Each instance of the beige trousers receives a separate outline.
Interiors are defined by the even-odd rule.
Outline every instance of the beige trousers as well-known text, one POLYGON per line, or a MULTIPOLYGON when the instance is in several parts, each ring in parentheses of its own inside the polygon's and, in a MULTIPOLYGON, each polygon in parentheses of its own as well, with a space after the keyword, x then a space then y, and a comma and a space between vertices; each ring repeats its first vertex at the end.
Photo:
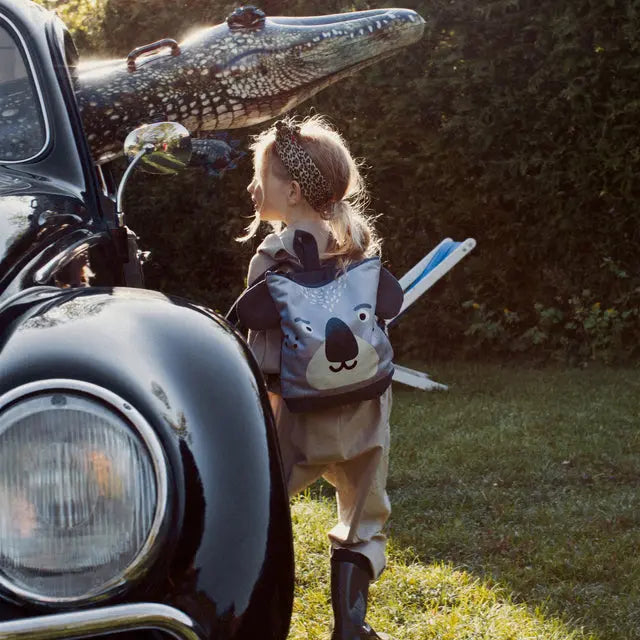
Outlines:
POLYGON ((378 577, 385 567, 385 554, 386 538, 381 529, 390 515, 390 505, 386 490, 389 444, 389 419, 391 408, 391 387, 380 398, 352 404, 337 408, 307 413, 290 413, 280 395, 269 393, 276 422, 285 475, 290 496, 296 495, 322 476, 335 487, 338 507, 338 524, 328 533, 332 548, 347 548, 362 554, 370 561, 374 577, 378 577))

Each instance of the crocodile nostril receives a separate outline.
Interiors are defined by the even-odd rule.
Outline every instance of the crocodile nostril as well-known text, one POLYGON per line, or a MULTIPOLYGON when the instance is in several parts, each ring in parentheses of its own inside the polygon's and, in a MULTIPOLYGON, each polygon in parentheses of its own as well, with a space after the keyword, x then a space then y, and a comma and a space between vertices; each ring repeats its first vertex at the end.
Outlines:
POLYGON ((344 362, 352 360, 358 356, 358 346, 355 337, 349 327, 344 322, 339 319, 334 317, 327 322, 325 329, 325 354, 329 362, 344 362))

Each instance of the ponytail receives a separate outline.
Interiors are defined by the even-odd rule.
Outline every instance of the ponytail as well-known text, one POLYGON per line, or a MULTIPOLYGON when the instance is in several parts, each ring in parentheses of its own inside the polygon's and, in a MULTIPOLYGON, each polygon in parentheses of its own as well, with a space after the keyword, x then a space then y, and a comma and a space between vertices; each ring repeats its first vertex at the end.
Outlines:
MULTIPOLYGON (((317 214, 327 222, 331 235, 326 257, 337 258, 340 263, 345 266, 352 262, 380 254, 381 242, 374 228, 374 217, 367 214, 368 196, 358 163, 351 155, 344 139, 322 116, 315 115, 302 120, 299 125, 299 141, 333 191, 333 202, 325 212, 317 214)), ((258 135, 251 146, 253 152, 256 171, 261 172, 270 163, 275 174, 286 179, 289 175, 277 156, 274 146, 276 127, 272 127, 258 135)), ((243 236, 237 240, 245 241, 254 236, 261 222, 257 214, 243 236)), ((276 233, 282 227, 277 223, 270 223, 276 233)))
POLYGON ((327 220, 331 235, 331 240, 328 250, 328 256, 338 258, 343 265, 380 254, 381 243, 373 226, 371 217, 366 215, 363 211, 364 207, 345 199, 334 204, 331 217, 327 220))

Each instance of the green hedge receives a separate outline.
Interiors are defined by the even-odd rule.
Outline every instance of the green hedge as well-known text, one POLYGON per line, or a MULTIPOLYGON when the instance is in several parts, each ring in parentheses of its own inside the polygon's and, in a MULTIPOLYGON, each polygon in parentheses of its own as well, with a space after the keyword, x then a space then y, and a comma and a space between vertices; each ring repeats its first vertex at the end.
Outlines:
MULTIPOLYGON (((428 22, 427 34, 419 44, 326 90, 297 109, 303 115, 311 109, 327 114, 346 136, 356 154, 367 159, 373 211, 383 214, 379 221, 388 266, 399 276, 444 237, 477 239, 477 249, 419 301, 393 332, 400 357, 525 357, 583 363, 590 361, 640 361, 640 278, 637 253, 640 237, 638 209, 640 156, 640 5, 633 0, 408 0, 402 4, 420 12, 428 22)), ((198 170, 172 179, 137 177, 128 197, 130 220, 156 258, 149 275, 150 286, 192 298, 223 310, 240 290, 252 248, 234 243, 252 209, 244 188, 252 175, 248 157, 240 168, 215 181, 198 170)), ((97 11, 71 24, 86 50, 123 55, 136 45, 166 36, 179 37, 195 26, 220 22, 235 5, 204 0, 103 0, 97 11)), ((269 14, 309 15, 385 6, 383 2, 299 0, 292 2, 272 0, 261 3, 269 14)), ((233 132, 244 143, 254 131, 233 132)), ((61 9, 87 3, 82 0, 59 4, 61 9)))

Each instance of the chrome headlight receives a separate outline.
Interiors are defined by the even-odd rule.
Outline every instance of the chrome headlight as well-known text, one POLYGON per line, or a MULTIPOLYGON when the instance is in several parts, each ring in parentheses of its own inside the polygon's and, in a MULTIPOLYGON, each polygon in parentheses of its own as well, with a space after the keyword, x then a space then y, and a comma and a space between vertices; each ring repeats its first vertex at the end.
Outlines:
POLYGON ((157 545, 167 506, 167 470, 163 450, 155 433, 141 415, 122 399, 97 386, 70 380, 50 380, 26 385, 0 397, 0 584, 18 596, 39 603, 78 603, 111 593, 144 571, 157 545))

